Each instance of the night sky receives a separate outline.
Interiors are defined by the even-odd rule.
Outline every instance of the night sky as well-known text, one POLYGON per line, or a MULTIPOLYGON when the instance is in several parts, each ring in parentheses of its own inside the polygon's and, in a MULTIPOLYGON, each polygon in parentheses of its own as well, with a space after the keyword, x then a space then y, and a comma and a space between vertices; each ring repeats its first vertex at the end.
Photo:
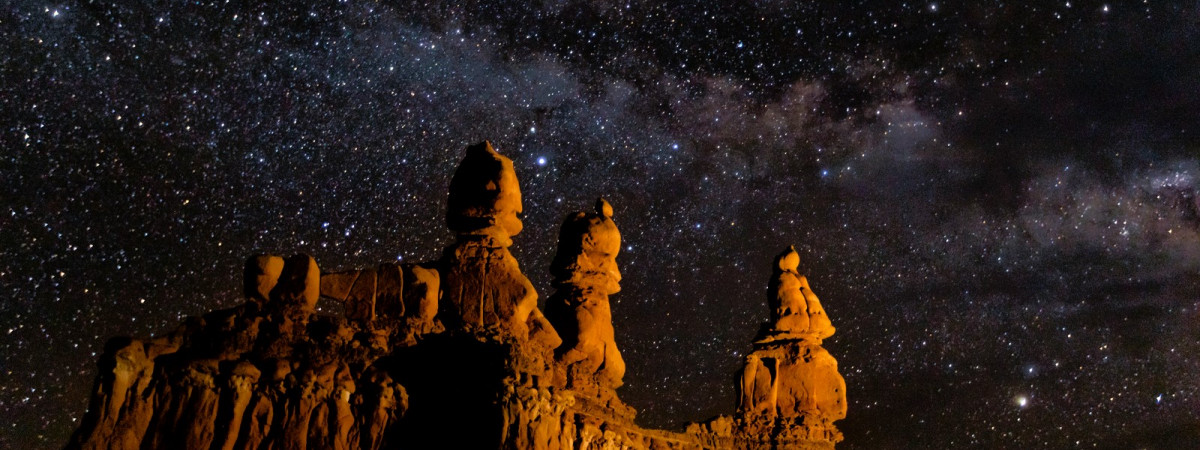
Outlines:
POLYGON ((825 342, 847 380, 849 405, 841 448, 1188 448, 1200 439, 1200 6, 1198 2, 698 1, 665 5, 655 1, 233 2, 144 1, 47 3, 18 0, 0 5, 0 410, 0 448, 59 448, 85 411, 98 353, 109 336, 165 333, 185 317, 238 304, 242 262, 250 253, 310 253, 327 270, 436 259, 454 237, 443 225, 447 185, 466 145, 488 139, 515 162, 525 197, 525 228, 512 250, 545 299, 550 293, 548 267, 562 218, 606 196, 623 235, 623 290, 613 297, 613 321, 628 370, 620 396, 639 411, 639 425, 671 428, 734 410, 735 375, 767 310, 766 291, 772 257, 792 243, 838 332, 825 342))

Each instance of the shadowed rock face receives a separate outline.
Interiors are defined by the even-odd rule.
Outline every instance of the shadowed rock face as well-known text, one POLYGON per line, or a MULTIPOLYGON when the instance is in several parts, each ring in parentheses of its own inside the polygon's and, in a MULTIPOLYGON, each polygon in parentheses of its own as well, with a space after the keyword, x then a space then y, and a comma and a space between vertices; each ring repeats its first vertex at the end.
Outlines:
POLYGON ((626 369, 615 342, 608 296, 619 292, 621 276, 615 260, 621 245, 611 206, 601 198, 592 213, 573 213, 564 221, 551 271, 556 291, 547 302, 547 317, 537 307, 538 295, 508 248, 521 229, 521 195, 512 163, 486 143, 471 146, 451 183, 447 223, 457 237, 438 260, 417 264, 384 263, 370 268, 322 272, 312 256, 251 256, 244 267, 245 304, 187 319, 173 332, 150 339, 114 338, 105 346, 88 411, 66 447, 96 449, 180 448, 185 449, 328 449, 447 448, 565 449, 831 448, 841 437, 831 422, 845 416, 845 387, 834 360, 819 344, 834 331, 798 266, 794 249, 779 256, 769 290, 770 316, 740 377, 741 398, 735 415, 692 425, 687 433, 642 429, 633 423, 635 412, 615 395, 626 369), (318 302, 339 302, 346 315, 337 317, 316 313, 318 302))
POLYGON ((255 301, 262 303, 266 302, 280 277, 284 266, 284 259, 277 256, 263 255, 249 257, 245 266, 244 275, 245 295, 248 300, 255 301))

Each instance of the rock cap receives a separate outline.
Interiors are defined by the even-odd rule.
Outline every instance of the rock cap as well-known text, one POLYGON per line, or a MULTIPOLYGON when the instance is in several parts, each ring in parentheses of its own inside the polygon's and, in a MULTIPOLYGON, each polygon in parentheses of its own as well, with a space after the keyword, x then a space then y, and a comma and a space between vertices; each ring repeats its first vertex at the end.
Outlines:
POLYGON ((495 151, 489 140, 469 146, 450 183, 446 223, 450 229, 461 236, 489 236, 505 242, 522 231, 523 225, 518 216, 523 210, 521 193, 512 160, 495 151))
POLYGON ((621 235, 613 219, 613 207, 603 198, 598 198, 595 204, 593 213, 578 212, 567 217, 561 228, 555 259, 551 262, 551 272, 554 277, 554 283, 560 287, 572 286, 579 289, 601 289, 607 294, 614 294, 620 291, 619 283, 622 277, 615 260, 621 246, 621 235))

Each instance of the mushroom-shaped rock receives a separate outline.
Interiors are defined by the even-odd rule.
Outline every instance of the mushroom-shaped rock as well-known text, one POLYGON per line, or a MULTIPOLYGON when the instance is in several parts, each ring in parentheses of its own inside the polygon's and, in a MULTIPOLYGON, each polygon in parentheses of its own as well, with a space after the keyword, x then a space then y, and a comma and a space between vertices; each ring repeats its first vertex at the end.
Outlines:
POLYGON ((805 277, 798 272, 800 260, 794 248, 789 248, 777 256, 768 291, 771 319, 764 327, 752 353, 747 355, 739 386, 740 396, 735 434, 746 440, 746 446, 756 448, 766 443, 787 448, 830 448, 843 437, 832 423, 846 416, 846 388, 844 378, 838 373, 837 362, 820 344, 821 340, 832 335, 834 329, 805 277))
POLYGON ((616 262, 621 243, 619 231, 612 219, 613 211, 611 205, 603 199, 598 199, 594 213, 579 212, 568 216, 561 229, 556 254, 551 266, 556 292, 547 302, 547 316, 563 338, 563 344, 554 352, 563 372, 560 377, 566 387, 585 392, 597 389, 610 391, 621 385, 625 369, 625 364, 615 343, 608 295, 619 291, 620 274, 616 262))
MULTIPOLYGON (((438 309, 445 314, 443 320, 448 327, 454 326, 493 337, 529 339, 531 328, 531 315, 537 308, 537 292, 507 248, 512 244, 511 237, 520 232, 522 224, 517 216, 522 210, 520 191, 511 160, 497 153, 487 141, 470 147, 451 181, 447 219, 448 226, 458 234, 458 241, 445 250, 439 269, 443 297, 438 309)), ((554 342, 558 336, 537 336, 536 342, 554 342)), ((535 326, 536 331, 553 333, 552 329, 535 326)))

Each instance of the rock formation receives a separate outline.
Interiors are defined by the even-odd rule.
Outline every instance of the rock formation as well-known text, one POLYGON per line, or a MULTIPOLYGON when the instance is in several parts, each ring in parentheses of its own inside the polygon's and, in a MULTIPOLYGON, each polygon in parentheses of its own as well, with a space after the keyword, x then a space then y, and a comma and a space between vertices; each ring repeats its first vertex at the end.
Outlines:
POLYGON ((837 361, 819 344, 835 331, 804 275, 798 272, 800 259, 794 248, 790 247, 776 258, 767 294, 771 320, 764 324, 754 344, 754 351, 747 355, 739 381, 739 401, 737 413, 733 418, 723 417, 692 427, 693 432, 728 438, 737 448, 831 449, 844 438, 832 422, 845 418, 847 410, 845 381, 837 371, 837 361))
POLYGON ((606 200, 598 199, 593 214, 581 212, 568 216, 560 232, 556 255, 550 267, 556 292, 547 302, 547 313, 551 323, 560 334, 564 343, 555 351, 556 367, 556 383, 599 400, 618 415, 632 419, 633 410, 621 404, 614 391, 621 385, 625 370, 625 364, 616 345, 609 296, 619 291, 621 276, 616 263, 616 258, 621 246, 620 234, 612 219, 613 209, 606 200))
POLYGON ((793 246, 777 256, 767 295, 772 320, 764 325, 760 333, 759 342, 768 342, 776 340, 801 340, 814 342, 819 345, 822 340, 833 335, 835 330, 816 296, 809 285, 806 277, 798 272, 800 258, 793 246))
POLYGON ((457 237, 438 260, 417 264, 384 263, 373 267, 323 272, 311 256, 252 255, 244 265, 245 304, 187 319, 175 331, 150 339, 114 338, 105 346, 89 407, 66 448, 107 449, 171 448, 190 449, 321 449, 454 448, 569 449, 831 448, 841 437, 831 423, 845 415, 845 387, 833 359, 819 344, 834 331, 798 267, 794 249, 781 255, 768 294, 771 314, 741 375, 738 414, 691 426, 687 433, 642 429, 634 424, 635 411, 616 396, 626 368, 616 345, 608 296, 619 292, 621 276, 615 261, 621 245, 611 205, 599 199, 594 212, 569 215, 563 225, 551 270, 555 292, 547 301, 545 317, 537 306, 538 294, 508 249, 521 230, 521 194, 512 162, 485 143, 471 146, 451 181, 446 223, 457 237), (318 314, 318 302, 338 302, 345 315, 318 314))
POLYGON ((524 226, 518 216, 523 210, 521 196, 512 161, 496 152, 488 141, 467 148, 467 153, 451 181, 446 224, 457 234, 457 242, 445 250, 441 264, 444 275, 443 294, 448 320, 465 329, 514 338, 551 350, 560 344, 561 340, 537 307, 538 294, 507 248, 524 226))

